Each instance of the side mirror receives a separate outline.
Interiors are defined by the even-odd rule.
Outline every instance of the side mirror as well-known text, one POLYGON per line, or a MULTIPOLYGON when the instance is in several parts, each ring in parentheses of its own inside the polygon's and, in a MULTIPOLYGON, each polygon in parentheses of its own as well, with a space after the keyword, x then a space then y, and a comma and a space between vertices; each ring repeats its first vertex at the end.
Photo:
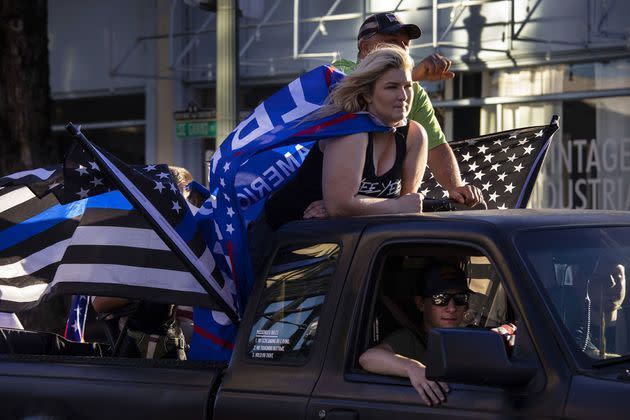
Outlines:
POLYGON ((427 378, 438 381, 464 383, 495 386, 522 386, 527 384, 534 378, 537 368, 536 363, 524 361, 511 361, 508 357, 502 337, 497 333, 484 329, 464 328, 438 329, 430 330, 428 342, 427 367, 426 372, 427 378))

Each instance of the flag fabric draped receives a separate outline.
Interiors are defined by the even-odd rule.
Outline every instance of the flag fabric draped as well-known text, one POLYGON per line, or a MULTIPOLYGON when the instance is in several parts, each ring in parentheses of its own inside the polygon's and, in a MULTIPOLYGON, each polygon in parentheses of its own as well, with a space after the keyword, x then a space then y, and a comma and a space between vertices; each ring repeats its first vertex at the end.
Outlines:
MULTIPOLYGON (((168 299, 193 305, 209 305, 208 296, 177 256, 173 254, 145 220, 117 190, 61 205, 53 194, 40 199, 34 197, 0 214, 0 311, 14 312, 34 306, 41 297, 51 292, 71 294, 110 295, 133 298, 149 298, 164 302, 163 292, 168 291, 168 299)), ((206 259, 205 245, 200 241, 196 252, 206 259)), ((24 187, 20 187, 12 190, 28 195, 30 191, 24 187)), ((5 202, 3 194, 0 201, 5 202)))
MULTIPOLYGON (((107 295, 165 301, 201 306, 213 306, 206 292, 181 261, 155 232, 153 228, 119 191, 107 191, 112 185, 108 183, 95 162, 72 152, 66 164, 66 177, 63 185, 54 187, 55 194, 47 194, 39 198, 24 184, 30 187, 33 175, 2 177, 4 187, 0 191, 0 311, 14 312, 34 306, 44 296, 52 292, 93 295, 107 295)), ((179 231, 186 237, 193 255, 212 272, 212 257, 187 206, 183 201, 165 165, 149 165, 143 169, 133 169, 141 176, 146 177, 152 191, 163 196, 163 200, 151 199, 179 217, 169 216, 176 221, 179 231)))
POLYGON ((212 196, 200 209, 201 214, 211 215, 217 240, 233 268, 234 281, 237 285, 242 308, 251 288, 251 276, 244 267, 249 266, 245 241, 245 224, 258 216, 264 202, 272 193, 282 187, 295 173, 308 153, 315 140, 369 131, 388 131, 387 127, 380 125, 368 113, 338 114, 322 118, 302 118, 320 108, 333 85, 345 76, 332 66, 320 66, 298 78, 265 100, 224 140, 210 162, 210 189, 212 196))
MULTIPOLYGON (((55 191, 62 186, 63 180, 63 173, 61 164, 56 166, 46 167, 23 171, 0 177, 0 188, 11 186, 19 186, 17 185, 27 186, 36 197, 41 198, 51 192, 55 191)), ((0 207, 0 213, 2 213, 2 207, 0 207)))
POLYGON ((78 223, 74 217, 83 203, 71 206, 61 206, 54 195, 46 195, 40 200, 27 187, 17 185, 6 186, 0 190, 0 312, 16 312, 33 306, 45 291, 52 279, 67 245, 78 223))
MULTIPOLYGON (((239 310, 243 309, 253 285, 253 276, 247 244, 246 225, 258 216, 266 199, 285 184, 296 172, 316 140, 369 131, 386 131, 390 129, 378 123, 367 113, 338 114, 321 118, 303 118, 321 107, 333 85, 345 76, 332 66, 320 66, 293 81, 260 104, 222 143, 210 162, 210 186, 211 196, 199 210, 209 243, 213 243, 213 251, 217 264, 230 271, 229 281, 233 282, 238 293, 239 310)), ((205 354, 231 351, 235 332, 222 314, 194 308, 195 332, 189 356, 193 359, 205 354)))
MULTIPOLYGON (((493 209, 524 208, 527 204, 538 173, 553 136, 558 127, 558 120, 555 116, 549 125, 524 128, 501 132, 472 139, 451 142, 449 143, 457 159, 462 179, 467 184, 476 186, 481 190, 488 208, 493 209)), ((448 192, 439 185, 427 168, 420 190, 429 199, 440 199, 448 197, 448 192)))
MULTIPOLYGON (((140 267, 136 270, 128 270, 122 276, 131 279, 137 276, 139 283, 148 283, 158 287, 170 287, 176 289, 183 287, 194 287, 197 291, 199 284, 212 299, 206 296, 203 303, 207 306, 222 310, 234 321, 238 320, 234 308, 234 293, 217 266, 192 213, 176 184, 171 178, 166 165, 148 165, 140 170, 127 165, 113 156, 97 148, 74 126, 69 123, 68 128, 75 136, 78 142, 66 158, 64 165, 64 195, 70 199, 100 193, 102 189, 117 188, 154 231, 156 242, 165 247, 174 265, 177 260, 182 277, 177 273, 161 273, 148 270, 140 267)), ((157 258, 155 254, 152 258, 154 264, 163 264, 170 263, 169 258, 157 258)), ((126 252, 124 256, 132 263, 138 259, 130 252, 126 252)))
MULTIPOLYGON (((19 244, 9 243, 8 248, 0 245, 0 309, 10 312, 28 308, 38 301, 48 289, 49 281, 53 278, 69 240, 77 225, 77 220, 62 217, 69 214, 59 205, 56 197, 49 193, 62 186, 62 172, 60 166, 53 168, 42 168, 30 171, 25 171, 0 178, 0 185, 10 185, 6 187, 0 187, 0 239, 0 243, 7 245, 8 238, 17 236, 19 244), (37 229, 38 224, 44 225, 37 229)), ((88 306, 86 297, 74 296, 72 306, 64 337, 76 341, 83 341, 83 335, 88 306)))

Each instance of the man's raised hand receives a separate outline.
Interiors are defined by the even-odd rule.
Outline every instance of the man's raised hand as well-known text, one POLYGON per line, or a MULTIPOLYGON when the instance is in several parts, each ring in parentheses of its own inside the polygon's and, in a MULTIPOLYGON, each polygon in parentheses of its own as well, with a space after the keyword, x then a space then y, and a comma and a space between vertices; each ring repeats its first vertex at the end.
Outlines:
POLYGON ((415 81, 419 81, 423 80, 428 81, 436 81, 453 79, 455 75, 450 69, 452 62, 438 53, 435 53, 425 58, 416 65, 412 71, 412 79, 415 81))

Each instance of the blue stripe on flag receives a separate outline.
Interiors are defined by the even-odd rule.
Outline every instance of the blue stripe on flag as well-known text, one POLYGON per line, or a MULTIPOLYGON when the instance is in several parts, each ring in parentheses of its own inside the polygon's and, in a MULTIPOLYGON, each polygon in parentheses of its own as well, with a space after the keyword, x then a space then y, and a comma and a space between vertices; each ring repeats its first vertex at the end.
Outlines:
POLYGON ((117 191, 111 192, 81 200, 64 205, 59 204, 35 216, 5 230, 0 233, 0 251, 11 247, 33 236, 43 232, 66 220, 73 218, 82 216, 86 208, 108 208, 126 210, 130 210, 134 207, 117 191))
POLYGON ((134 208, 128 200, 124 197, 120 191, 116 190, 117 191, 113 191, 88 198, 87 204, 86 208, 108 208, 120 210, 130 210, 134 208))

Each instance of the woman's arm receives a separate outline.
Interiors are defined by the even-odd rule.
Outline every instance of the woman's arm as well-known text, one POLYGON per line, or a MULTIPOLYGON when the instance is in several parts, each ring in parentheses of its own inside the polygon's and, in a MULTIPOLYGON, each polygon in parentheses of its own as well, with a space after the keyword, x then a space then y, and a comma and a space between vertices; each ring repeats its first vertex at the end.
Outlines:
MULTIPOLYGON (((322 142, 324 156, 323 161, 322 179, 323 199, 328 215, 333 216, 347 216, 377 214, 405 213, 421 212, 421 195, 415 192, 406 194, 396 199, 375 198, 357 194, 362 178, 367 142, 367 133, 359 133, 322 142)), ((417 170, 409 163, 410 170, 403 169, 403 173, 413 171, 417 170)), ((413 181, 405 181, 409 184, 413 181)))
POLYGON ((410 120, 407 138, 407 147, 405 159, 403 163, 403 170, 401 196, 406 194, 418 192, 427 164, 427 150, 428 138, 425 130, 417 121, 410 120))

